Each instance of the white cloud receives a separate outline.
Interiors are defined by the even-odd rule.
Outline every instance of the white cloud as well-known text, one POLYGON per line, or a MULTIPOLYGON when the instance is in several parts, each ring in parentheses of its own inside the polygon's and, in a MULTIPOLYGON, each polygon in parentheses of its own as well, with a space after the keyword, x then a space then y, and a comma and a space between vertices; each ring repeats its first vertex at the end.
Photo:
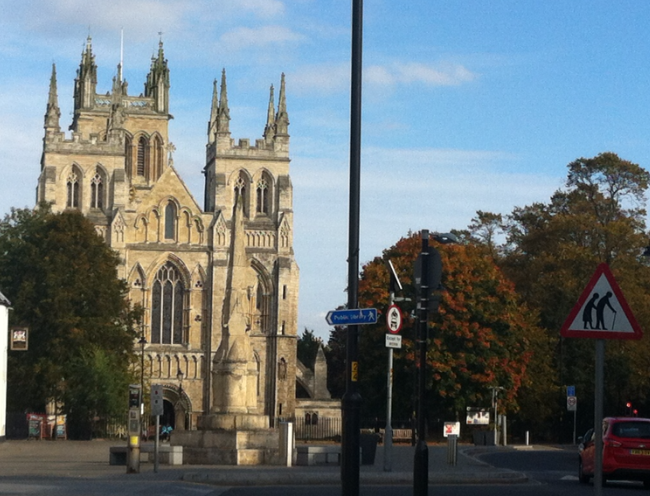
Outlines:
MULTIPOLYGON (((384 65, 372 65, 364 67, 362 77, 365 84, 384 87, 389 87, 420 84, 431 87, 438 86, 455 86, 470 82, 476 79, 477 75, 462 65, 454 63, 427 64, 414 62, 397 62, 384 65)), ((341 63, 339 64, 325 64, 304 66, 291 75, 291 79, 298 91, 305 93, 316 91, 320 93, 331 93, 350 90, 350 63, 341 63)))
POLYGON ((367 81, 374 84, 384 85, 405 84, 423 84, 427 86, 454 86, 473 81, 477 76, 464 66, 456 63, 450 63, 428 64, 413 62, 401 63, 403 62, 397 62, 386 66, 371 66, 367 68, 365 76, 367 81))
POLYGON ((300 41, 304 39, 303 35, 281 26, 265 26, 257 28, 247 28, 243 27, 237 28, 226 33, 222 36, 220 41, 230 50, 237 50, 249 47, 261 47, 274 44, 282 44, 296 42, 300 41))
POLYGON ((307 94, 317 91, 319 93, 337 93, 343 91, 349 91, 350 83, 350 65, 347 63, 333 64, 323 64, 303 66, 298 70, 292 73, 290 77, 291 83, 296 92, 307 94))
POLYGON ((226 2, 231 10, 244 10, 252 12, 261 17, 273 17, 281 15, 285 13, 285 6, 283 2, 276 0, 236 0, 232 2, 226 2))
POLYGON ((123 27, 132 39, 141 40, 149 40, 154 32, 171 30, 178 31, 187 26, 184 20, 188 14, 195 10, 193 3, 180 0, 113 0, 109 2, 90 0, 59 0, 54 2, 46 2, 32 1, 25 6, 33 15, 22 15, 21 19, 32 30, 54 34, 65 36, 72 31, 73 36, 78 36, 78 31, 70 28, 86 28, 90 33, 117 32, 123 27))

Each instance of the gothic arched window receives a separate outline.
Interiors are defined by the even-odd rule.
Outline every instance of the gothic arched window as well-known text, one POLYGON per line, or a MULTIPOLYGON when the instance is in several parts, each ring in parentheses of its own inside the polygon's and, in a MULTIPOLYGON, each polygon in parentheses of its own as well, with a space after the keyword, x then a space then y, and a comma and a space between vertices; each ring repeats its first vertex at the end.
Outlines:
POLYGON ((146 152, 147 142, 144 137, 140 137, 138 141, 137 152, 137 168, 136 172, 138 176, 146 176, 146 152))
POLYGON ((73 170, 68 177, 66 183, 67 191, 67 195, 66 208, 79 208, 80 186, 77 173, 73 170))
POLYGON ((183 313, 185 289, 178 270, 171 262, 167 262, 157 273, 152 289, 151 344, 183 344, 183 313))
POLYGON ((164 153, 163 144, 161 138, 157 135, 154 140, 153 153, 154 158, 153 159, 152 176, 154 180, 158 179, 162 173, 164 153))
POLYGON ((132 141, 128 134, 125 138, 125 167, 127 175, 131 177, 133 170, 133 158, 132 141))
POLYGON ((168 240, 172 240, 176 238, 175 234, 176 230, 176 208, 173 202, 169 202, 165 209, 165 227, 164 238, 168 240))
POLYGON ((256 212, 259 214, 269 214, 269 199, 270 193, 269 188, 269 184, 266 177, 264 176, 257 182, 256 197, 256 212))
POLYGON ((248 179, 244 172, 242 171, 235 182, 234 186, 234 190, 235 200, 243 201, 243 207, 244 215, 248 216, 248 179))
POLYGON ((104 209, 104 184, 102 176, 98 173, 96 173, 91 181, 91 208, 104 209))

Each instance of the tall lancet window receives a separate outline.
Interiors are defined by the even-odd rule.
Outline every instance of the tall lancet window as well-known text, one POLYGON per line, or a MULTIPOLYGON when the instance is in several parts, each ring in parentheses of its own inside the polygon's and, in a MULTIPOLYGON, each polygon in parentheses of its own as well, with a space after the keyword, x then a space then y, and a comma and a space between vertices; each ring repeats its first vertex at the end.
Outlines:
POLYGON ((248 216, 248 179, 244 172, 240 172, 240 173, 234 185, 234 190, 235 200, 243 201, 243 207, 244 215, 248 216))
POLYGON ((80 195, 79 191, 80 187, 78 178, 77 173, 73 171, 68 177, 66 182, 67 190, 67 195, 66 208, 79 208, 79 199, 80 195))
POLYGON ((263 176, 257 183, 256 197, 256 213, 269 215, 269 185, 267 181, 267 178, 263 176))
POLYGON ((156 136, 154 140, 153 151, 153 168, 152 175, 154 180, 158 179, 162 173, 164 153, 163 145, 162 141, 160 137, 156 136))
POLYGON ((137 152, 137 163, 136 172, 138 176, 145 176, 146 166, 146 151, 147 143, 145 138, 141 137, 138 141, 137 152))
POLYGON ((133 146, 131 138, 127 135, 125 138, 125 166, 127 175, 131 178, 133 171, 133 146))
POLYGON ((170 201, 167 205, 165 209, 165 232, 164 236, 166 240, 171 240, 175 239, 176 229, 176 216, 177 218, 176 209, 174 203, 170 201))
POLYGON ((91 181, 91 208, 103 209, 104 205, 104 184, 102 176, 97 172, 91 181))
POLYGON ((151 337, 153 344, 183 344, 183 312, 185 289, 178 270, 171 262, 167 262, 157 273, 152 290, 152 313, 151 324, 152 328, 151 337))

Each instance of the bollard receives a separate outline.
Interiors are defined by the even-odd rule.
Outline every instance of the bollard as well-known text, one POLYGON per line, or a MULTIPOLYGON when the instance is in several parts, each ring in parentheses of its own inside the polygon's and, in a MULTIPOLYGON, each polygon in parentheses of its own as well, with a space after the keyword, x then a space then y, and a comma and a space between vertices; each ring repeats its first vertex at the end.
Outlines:
POLYGON ((529 446, 529 431, 526 431, 525 436, 525 442, 526 446, 529 446))
POLYGON ((293 458, 294 438, 293 423, 289 422, 280 422, 279 428, 280 440, 280 464, 288 467, 292 467, 293 458))
POLYGON ((457 435, 449 435, 447 439, 448 443, 447 450, 447 463, 454 466, 457 464, 457 435))

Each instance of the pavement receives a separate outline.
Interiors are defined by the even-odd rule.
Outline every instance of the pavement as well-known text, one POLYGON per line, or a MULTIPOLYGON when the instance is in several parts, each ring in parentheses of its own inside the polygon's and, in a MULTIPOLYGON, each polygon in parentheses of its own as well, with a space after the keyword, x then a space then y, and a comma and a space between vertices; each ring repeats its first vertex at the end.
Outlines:
MULTIPOLYGON (((292 467, 272 466, 230 466, 196 465, 168 466, 160 464, 158 473, 154 473, 152 463, 141 463, 140 474, 126 474, 126 466, 109 465, 109 446, 123 445, 124 441, 95 440, 91 441, 57 441, 9 440, 0 443, 0 475, 18 477, 59 477, 155 480, 176 480, 221 486, 280 485, 334 485, 340 483, 341 472, 339 465, 297 466, 292 467)), ((477 456, 488 451, 516 449, 512 447, 475 447, 471 445, 459 445, 456 465, 448 464, 447 444, 432 444, 428 446, 429 458, 429 484, 516 484, 528 482, 525 474, 505 469, 496 468, 480 460, 477 456)), ((379 484, 408 485, 413 483, 413 465, 415 448, 408 445, 394 445, 392 451, 392 465, 390 471, 384 470, 384 446, 378 445, 374 465, 360 465, 360 484, 379 484)))

